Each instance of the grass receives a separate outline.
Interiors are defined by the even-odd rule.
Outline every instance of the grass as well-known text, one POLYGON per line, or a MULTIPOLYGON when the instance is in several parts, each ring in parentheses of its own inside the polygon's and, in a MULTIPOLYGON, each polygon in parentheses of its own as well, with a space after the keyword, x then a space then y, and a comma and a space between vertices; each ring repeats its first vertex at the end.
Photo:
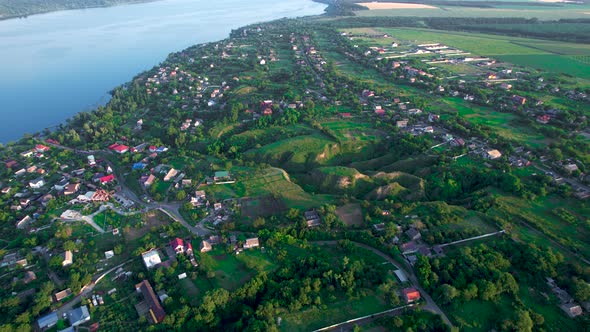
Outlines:
POLYGON ((289 138, 265 145, 260 148, 247 151, 245 155, 259 159, 267 160, 273 164, 279 164, 288 170, 303 171, 307 162, 326 163, 337 151, 337 144, 329 138, 322 134, 316 133, 310 135, 300 136, 289 138))
POLYGON ((533 132, 530 128, 513 125, 518 119, 517 115, 512 113, 495 111, 489 108, 475 105, 468 105, 463 99, 454 97, 449 97, 444 99, 445 103, 455 109, 461 117, 475 124, 493 127, 496 133, 504 138, 517 141, 522 144, 525 144, 531 147, 543 147, 549 143, 543 134, 533 132))
POLYGON ((420 17, 509 17, 538 18, 542 20, 553 20, 565 18, 589 18, 584 12, 589 10, 588 6, 565 5, 561 7, 546 7, 548 8, 539 7, 525 6, 520 8, 516 7, 494 8, 479 8, 452 6, 442 6, 438 8, 428 9, 404 9, 382 10, 363 10, 355 12, 357 16, 366 17, 403 16, 420 17))
MULTIPOLYGON (((588 246, 590 235, 590 225, 588 224, 587 217, 590 213, 590 208, 578 201, 573 199, 565 199, 555 196, 551 196, 540 198, 535 201, 531 202, 515 197, 501 196, 498 200, 499 204, 487 213, 491 216, 499 216, 508 220, 523 220, 556 241, 569 248, 574 252, 578 252, 586 257, 590 257, 590 247, 588 246), (563 219, 553 211, 558 207, 563 207, 576 218, 573 222, 569 222, 563 219)), ((521 233, 526 238, 533 238, 539 237, 535 233, 530 231, 521 233)))
MULTIPOLYGON (((258 204, 268 196, 278 197, 287 208, 298 208, 305 209, 319 206, 332 200, 331 196, 325 195, 313 195, 306 192, 298 185, 290 181, 288 174, 281 169, 275 168, 269 168, 259 171, 255 171, 249 168, 235 168, 231 170, 238 178, 237 182, 233 184, 216 185, 207 187, 206 191, 215 198, 220 199, 247 197, 253 198, 255 202, 248 202, 247 204, 254 205, 258 204)), ((275 211, 268 211, 272 214, 279 212, 283 209, 279 209, 275 211)))
POLYGON ((201 264, 208 270, 215 272, 215 277, 210 281, 215 288, 223 288, 232 291, 236 290, 259 272, 270 272, 277 267, 268 256, 258 250, 246 250, 238 255, 224 253, 219 249, 216 249, 206 254, 211 259, 205 259, 201 260, 201 264))
POLYGON ((588 45, 505 36, 475 33, 469 33, 449 31, 441 31, 426 29, 394 28, 379 28, 384 32, 399 38, 417 43, 443 43, 478 55, 495 57, 501 60, 524 66, 529 66, 551 72, 558 72, 572 75, 583 78, 590 78, 590 65, 584 62, 573 59, 567 56, 590 55, 590 49, 588 45))
POLYGON ((330 121, 322 123, 322 127, 326 129, 335 137, 340 141, 351 141, 358 142, 375 141, 380 139, 385 135, 373 128, 372 124, 364 122, 354 121, 330 121))
POLYGON ((332 303, 329 303, 325 309, 321 309, 316 307, 297 312, 292 312, 282 316, 283 321, 280 327, 280 331, 310 331, 350 319, 383 311, 392 308, 372 290, 367 295, 358 299, 351 300, 344 298, 332 303))

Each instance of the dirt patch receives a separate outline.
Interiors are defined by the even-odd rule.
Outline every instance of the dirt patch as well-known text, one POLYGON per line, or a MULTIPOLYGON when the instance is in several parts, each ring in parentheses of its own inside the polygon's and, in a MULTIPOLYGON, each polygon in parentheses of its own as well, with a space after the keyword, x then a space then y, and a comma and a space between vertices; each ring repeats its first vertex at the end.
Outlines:
POLYGON ((272 215, 286 211, 287 207, 281 198, 277 198, 270 195, 262 197, 254 198, 243 198, 241 201, 241 211, 242 215, 250 218, 254 219, 260 216, 264 217, 272 215))
POLYGON ((358 5, 366 7, 370 10, 393 9, 436 9, 437 7, 421 4, 407 3, 385 2, 367 2, 365 3, 357 3, 358 5))
POLYGON ((337 208, 335 212, 338 217, 348 226, 361 226, 363 223, 363 217, 361 208, 359 203, 350 203, 337 208))
POLYGON ((152 228, 156 228, 161 226, 166 225, 171 223, 171 219, 160 211, 155 210, 146 213, 144 217, 145 224, 140 228, 131 227, 125 232, 125 236, 128 241, 133 241, 147 234, 152 228))

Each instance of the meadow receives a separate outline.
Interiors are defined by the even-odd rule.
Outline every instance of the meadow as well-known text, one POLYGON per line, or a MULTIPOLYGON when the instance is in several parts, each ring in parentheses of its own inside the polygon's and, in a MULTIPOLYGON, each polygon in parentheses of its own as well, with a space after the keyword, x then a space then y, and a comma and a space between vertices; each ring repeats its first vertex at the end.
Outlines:
POLYGON ((559 72, 585 78, 590 78, 590 65, 583 61, 579 61, 571 56, 577 57, 590 55, 590 49, 588 45, 505 36, 475 33, 469 33, 449 31, 440 31, 428 29, 393 28, 379 28, 379 30, 392 36, 417 43, 443 43, 477 55, 494 57, 504 61, 524 66, 530 66, 551 72, 559 72))
POLYGON ((363 17, 411 16, 409 17, 502 17, 535 18, 543 20, 568 19, 577 18, 589 18, 587 13, 590 9, 589 5, 565 5, 561 7, 536 7, 526 6, 522 7, 508 6, 501 8, 481 8, 453 6, 440 6, 436 8, 404 9, 361 10, 354 13, 358 16, 363 17))

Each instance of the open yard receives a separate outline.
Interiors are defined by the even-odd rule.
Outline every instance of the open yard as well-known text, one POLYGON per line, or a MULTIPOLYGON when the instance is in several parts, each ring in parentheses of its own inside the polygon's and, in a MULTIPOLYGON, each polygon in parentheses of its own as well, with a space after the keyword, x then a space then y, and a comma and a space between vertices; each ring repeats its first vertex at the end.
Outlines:
POLYGON ((361 226, 363 223, 363 218, 362 211, 361 207, 359 203, 350 203, 345 205, 341 206, 336 209, 336 215, 348 226, 361 226))
POLYGON ((306 209, 319 206, 331 200, 331 197, 327 195, 313 195, 304 191, 301 187, 290 180, 288 173, 281 169, 277 168, 270 168, 256 171, 249 168, 236 168, 232 169, 232 173, 237 176, 238 182, 231 184, 214 185, 206 187, 206 191, 211 195, 218 199, 237 198, 248 198, 242 201, 242 213, 249 217, 253 217, 281 212, 286 208, 299 208, 306 209))

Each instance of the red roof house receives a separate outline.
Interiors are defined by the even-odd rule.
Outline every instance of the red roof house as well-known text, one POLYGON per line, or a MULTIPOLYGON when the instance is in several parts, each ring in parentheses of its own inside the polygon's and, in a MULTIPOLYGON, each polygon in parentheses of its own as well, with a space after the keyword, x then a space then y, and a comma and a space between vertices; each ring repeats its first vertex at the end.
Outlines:
POLYGON ((157 147, 152 145, 151 146, 150 145, 148 149, 149 151, 150 152, 155 152, 157 149, 157 147))
POLYGON ((35 150, 38 152, 45 152, 49 151, 50 148, 46 146, 41 144, 37 144, 35 147, 35 150))
POLYGON ((270 108, 266 108, 265 110, 264 108, 263 115, 272 115, 273 113, 272 109, 270 108))
POLYGON ((112 182, 114 179, 115 181, 115 176, 112 174, 108 174, 110 175, 104 176, 99 178, 99 180, 101 184, 112 182))
POLYGON ((407 288, 402 291, 403 293, 403 295, 407 303, 415 302, 416 301, 420 299, 420 295, 419 291, 414 288, 407 288))
POLYGON ((186 247, 186 253, 188 254, 192 254, 193 250, 192 245, 190 242, 187 242, 186 247))
POLYGON ((340 116, 343 118, 351 118, 351 113, 340 113, 340 116))
POLYGON ((184 245, 183 240, 179 238, 175 238, 170 244, 172 248, 178 254, 182 254, 184 251, 184 245))

